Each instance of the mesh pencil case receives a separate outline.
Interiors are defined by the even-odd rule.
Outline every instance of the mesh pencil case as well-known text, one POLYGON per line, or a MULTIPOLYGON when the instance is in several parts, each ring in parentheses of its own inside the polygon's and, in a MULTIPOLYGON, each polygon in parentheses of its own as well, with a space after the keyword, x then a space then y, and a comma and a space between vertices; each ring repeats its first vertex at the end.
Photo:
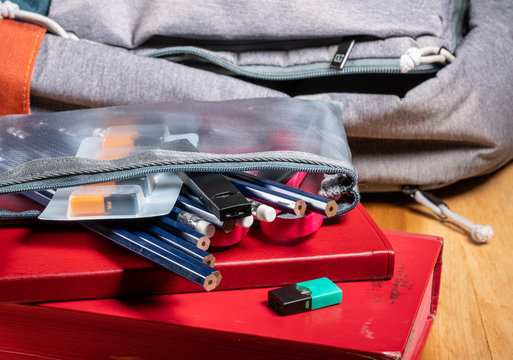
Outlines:
MULTIPOLYGON (((83 110, 22 116, 5 116, 0 125, 0 194, 17 193, 47 189, 56 189, 137 179, 152 174, 180 172, 233 172, 259 170, 275 176, 289 172, 307 172, 308 191, 336 199, 338 203, 337 215, 355 208, 359 200, 356 171, 351 162, 351 155, 342 123, 342 108, 339 103, 278 98, 209 102, 165 103, 83 110), (135 151, 107 158, 75 156, 85 138, 106 136, 107 132, 120 127, 130 128, 135 135, 123 138, 135 151), (187 134, 197 136, 197 153, 165 149, 168 135, 173 136, 187 134), (150 136, 143 129, 162 129, 150 136)), ((19 213, 4 211, 2 217, 11 219, 38 216, 38 211, 19 213)))

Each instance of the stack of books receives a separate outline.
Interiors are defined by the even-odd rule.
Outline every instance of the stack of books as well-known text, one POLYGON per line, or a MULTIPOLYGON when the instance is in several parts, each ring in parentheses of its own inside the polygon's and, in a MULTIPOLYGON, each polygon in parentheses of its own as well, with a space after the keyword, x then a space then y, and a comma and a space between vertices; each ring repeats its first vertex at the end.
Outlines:
MULTIPOLYGON (((360 204, 355 209, 319 228, 315 233, 291 247, 266 243, 260 230, 254 229, 237 245, 215 252, 216 266, 224 278, 215 290, 209 292, 79 227, 21 224, 0 228, 0 359, 154 359, 181 358, 265 359, 269 358, 320 359, 339 358, 414 359, 419 357, 436 313, 442 260, 442 239, 432 236, 385 231, 378 227, 360 204), (268 291, 278 287, 327 276, 344 292, 341 304, 289 316, 279 316, 267 304, 268 291)), ((19 196, 2 196, 4 207, 20 206, 19 196)))

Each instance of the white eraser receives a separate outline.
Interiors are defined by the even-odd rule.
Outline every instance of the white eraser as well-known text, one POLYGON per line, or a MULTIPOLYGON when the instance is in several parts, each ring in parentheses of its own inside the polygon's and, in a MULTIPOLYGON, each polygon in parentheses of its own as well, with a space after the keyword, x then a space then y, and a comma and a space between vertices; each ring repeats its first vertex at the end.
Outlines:
POLYGON ((245 228, 249 228, 253 224, 254 220, 253 216, 245 216, 247 217, 239 218, 236 221, 236 225, 241 226, 245 228))
POLYGON ((269 206, 265 205, 262 205, 258 207, 256 214, 256 218, 261 221, 270 222, 274 221, 276 217, 276 210, 273 208, 269 206))
POLYGON ((196 225, 196 231, 197 231, 206 236, 210 238, 211 237, 214 235, 215 231, 215 226, 208 222, 204 220, 199 220, 196 225))

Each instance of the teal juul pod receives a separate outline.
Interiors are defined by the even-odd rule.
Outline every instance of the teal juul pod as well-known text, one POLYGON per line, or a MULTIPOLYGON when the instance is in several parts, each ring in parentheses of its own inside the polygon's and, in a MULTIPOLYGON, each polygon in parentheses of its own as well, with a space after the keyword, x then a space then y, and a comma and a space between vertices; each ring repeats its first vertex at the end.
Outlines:
POLYGON ((342 291, 337 285, 326 277, 299 283, 268 291, 268 302, 271 308, 280 315, 290 315, 313 310, 337 304, 342 301, 342 291))

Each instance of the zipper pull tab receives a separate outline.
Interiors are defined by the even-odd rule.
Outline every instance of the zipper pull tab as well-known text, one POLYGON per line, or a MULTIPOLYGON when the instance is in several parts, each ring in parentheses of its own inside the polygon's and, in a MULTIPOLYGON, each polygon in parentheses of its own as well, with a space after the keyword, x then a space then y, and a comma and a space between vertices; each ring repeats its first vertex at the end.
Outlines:
POLYGON ((449 219, 466 228, 470 231, 473 240, 478 243, 486 243, 488 239, 493 236, 493 230, 491 226, 487 225, 474 224, 464 217, 450 210, 447 204, 429 192, 423 191, 413 187, 403 187, 403 193, 411 196, 414 200, 430 209, 432 211, 443 220, 449 219))
POLYGON ((444 47, 429 46, 422 48, 409 48, 400 58, 399 65, 401 73, 407 73, 422 64, 426 64, 439 63, 444 64, 455 60, 455 56, 451 53, 444 47))
POLYGON ((354 45, 355 43, 355 39, 344 39, 337 49, 337 51, 332 60, 330 66, 331 69, 342 70, 354 45))

